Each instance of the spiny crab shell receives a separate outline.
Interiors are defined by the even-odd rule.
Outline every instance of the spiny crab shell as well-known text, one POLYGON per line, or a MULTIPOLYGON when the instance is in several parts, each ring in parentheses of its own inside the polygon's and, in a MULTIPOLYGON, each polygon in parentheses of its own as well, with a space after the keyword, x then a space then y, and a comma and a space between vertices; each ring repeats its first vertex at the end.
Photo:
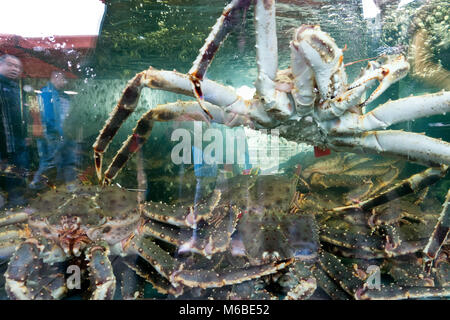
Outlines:
POLYGON ((103 240, 112 246, 130 238, 142 222, 137 206, 136 193, 128 192, 116 187, 100 188, 90 186, 81 188, 73 193, 62 191, 53 190, 32 200, 28 206, 30 214, 28 225, 32 236, 38 237, 40 236, 52 240, 59 245, 66 255, 79 256, 86 245, 93 241, 103 240))
POLYGON ((129 241, 138 234, 143 223, 135 193, 116 187, 101 188, 92 186, 80 186, 76 191, 50 190, 32 199, 27 207, 13 212, 6 212, 0 219, 1 259, 12 255, 5 275, 6 281, 5 287, 9 296, 16 299, 61 298, 67 290, 63 274, 57 273, 51 265, 63 262, 87 260, 90 275, 95 281, 95 288, 92 299, 112 298, 115 290, 115 281, 108 255, 127 255, 129 241), (55 276, 60 286, 44 288, 42 283, 55 276), (34 278, 40 279, 37 283, 34 278), (38 276, 33 275, 38 272, 38 276))
MULTIPOLYGON (((259 278, 284 268, 293 262, 292 253, 282 259, 271 259, 269 253, 251 260, 246 251, 234 255, 231 237, 245 209, 254 210, 260 205, 254 203, 255 209, 246 206, 247 197, 244 191, 249 188, 257 194, 257 190, 250 187, 255 181, 239 185, 237 178, 229 181, 228 188, 222 185, 204 200, 196 204, 178 205, 150 202, 138 203, 137 194, 114 186, 97 187, 81 186, 74 192, 51 190, 32 200, 28 207, 0 216, 0 248, 4 257, 12 256, 5 274, 6 282, 5 287, 10 299, 61 298, 67 291, 67 286, 64 282, 64 275, 52 266, 61 263, 75 263, 88 271, 93 292, 91 299, 110 299, 114 297, 116 279, 110 257, 118 257, 139 276, 152 284, 159 292, 176 296, 195 287, 206 289, 237 284, 259 278), (233 263, 225 263, 231 259, 233 263)), ((122 280, 122 291, 132 292, 132 288, 122 280)), ((285 193, 281 200, 273 203, 281 208, 285 206, 285 193)), ((121 275, 118 279, 130 279, 130 277, 121 275)))

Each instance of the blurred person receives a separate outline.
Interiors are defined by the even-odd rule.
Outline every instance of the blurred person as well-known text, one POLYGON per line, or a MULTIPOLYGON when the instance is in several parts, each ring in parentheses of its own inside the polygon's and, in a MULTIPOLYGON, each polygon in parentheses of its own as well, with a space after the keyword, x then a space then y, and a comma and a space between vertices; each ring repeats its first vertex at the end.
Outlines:
MULTIPOLYGON (((29 138, 27 138, 27 114, 21 107, 21 97, 23 94, 17 81, 20 77, 22 73, 22 63, 17 57, 6 54, 0 57, 0 156, 3 163, 14 166, 17 172, 21 172, 25 178, 29 169, 29 158, 27 146, 29 145, 29 138)), ((6 191, 8 196, 8 206, 11 207, 25 204, 24 193, 26 185, 25 179, 3 177, 1 180, 1 188, 6 191)))
POLYGON ((36 140, 38 149, 39 159, 39 167, 34 176, 33 180, 30 184, 30 188, 35 189, 40 189, 44 187, 45 175, 51 168, 57 168, 57 180, 66 183, 69 190, 75 187, 74 183, 76 178, 76 142, 68 137, 64 131, 64 122, 68 115, 70 110, 70 101, 69 96, 62 91, 67 84, 66 76, 61 71, 53 71, 50 80, 42 89, 38 97, 42 128, 42 137, 36 140))

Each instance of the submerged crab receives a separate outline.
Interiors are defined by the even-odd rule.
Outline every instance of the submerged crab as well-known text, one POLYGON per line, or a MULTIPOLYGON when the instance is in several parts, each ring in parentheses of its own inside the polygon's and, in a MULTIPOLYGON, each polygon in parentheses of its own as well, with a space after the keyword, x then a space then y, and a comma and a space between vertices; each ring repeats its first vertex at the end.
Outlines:
MULTIPOLYGON (((369 227, 363 223, 364 218, 357 224, 354 220, 350 222, 341 217, 326 218, 322 216, 319 223, 321 227, 320 238, 324 249, 342 258, 347 266, 346 271, 338 277, 345 283, 349 283, 342 287, 351 296, 358 299, 405 299, 412 298, 445 297, 450 296, 449 275, 446 271, 450 265, 450 259, 441 252, 431 273, 423 272, 423 250, 438 218, 438 212, 423 211, 417 216, 411 213, 398 220, 389 221, 390 224, 381 224, 374 227, 369 227), (378 267, 382 282, 379 288, 370 288, 367 282, 370 271, 374 266, 378 267)), ((405 207, 406 202, 400 204, 405 207)))
MULTIPOLYGON (((214 273, 214 266, 221 257, 227 255, 232 233, 240 216, 228 197, 218 188, 207 202, 186 206, 171 206, 161 203, 138 203, 137 194, 114 186, 101 187, 81 186, 74 192, 51 190, 33 199, 27 207, 14 212, 7 212, 0 219, 0 250, 2 259, 11 256, 5 275, 5 288, 11 299, 60 298, 69 290, 58 264, 63 261, 85 269, 86 263, 92 290, 92 299, 113 299, 116 281, 109 257, 122 256, 124 263, 132 268, 139 275, 153 284, 160 292, 178 295, 192 287, 220 287, 239 283, 274 273, 292 263, 292 259, 251 263, 244 256, 238 263, 224 267, 222 263, 214 273), (198 257, 195 262, 185 261, 177 256, 181 252, 195 253, 198 257), (164 248, 159 239, 174 245, 176 250, 164 248), (141 263, 135 261, 138 255, 141 263), (206 272, 200 271, 206 266, 206 272)), ((128 283, 122 283, 124 295, 133 297, 133 292, 128 283)))
POLYGON ((252 299, 275 298, 279 295, 288 299, 300 299, 313 298, 318 287, 333 299, 373 299, 377 298, 390 299, 420 298, 449 296, 448 277, 445 271, 450 262, 444 252, 439 255, 437 266, 430 275, 417 268, 424 258, 420 256, 439 217, 439 205, 436 199, 427 196, 422 209, 412 196, 392 201, 388 204, 381 205, 368 212, 357 210, 343 214, 324 207, 318 201, 315 209, 298 198, 291 199, 296 182, 284 176, 274 177, 267 176, 253 177, 243 176, 230 179, 228 195, 223 198, 232 200, 243 212, 231 237, 225 251, 208 261, 193 257, 191 261, 185 264, 187 270, 177 275, 179 280, 193 287, 208 288, 215 287, 221 281, 212 275, 246 264, 257 265, 271 261, 293 261, 289 265, 269 274, 233 286, 229 285, 203 292, 201 297, 242 298, 252 299), (390 284, 383 284, 380 290, 374 291, 367 287, 367 275, 365 271, 369 265, 382 267, 383 277, 390 275, 393 279, 390 284), (406 267, 403 261, 415 257, 415 269, 411 268, 402 275, 400 269, 406 267), (338 259, 356 261, 353 267, 338 259), (248 193, 242 192, 248 188, 248 193))
MULTIPOLYGON (((166 267, 155 270, 146 261, 126 262, 130 267, 154 285, 159 292, 172 294, 182 286, 183 292, 182 298, 197 298, 272 299, 280 295, 288 299, 304 299, 312 297, 318 286, 334 299, 363 298, 383 298, 388 299, 414 297, 445 296, 449 294, 448 287, 431 278, 446 276, 441 272, 435 272, 430 276, 422 272, 395 280, 392 285, 382 287, 381 292, 368 291, 363 266, 368 263, 380 265, 385 258, 393 263, 423 249, 438 217, 435 204, 424 211, 407 199, 393 201, 390 205, 376 208, 376 218, 370 218, 371 214, 360 211, 343 215, 317 205, 315 209, 303 206, 304 202, 292 198, 296 182, 284 176, 238 176, 222 182, 211 198, 216 204, 215 210, 195 215, 195 206, 190 207, 193 211, 182 211, 180 206, 173 206, 162 203, 149 203, 145 205, 147 214, 153 221, 145 226, 146 233, 170 245, 163 250, 160 242, 157 246, 156 240, 145 239, 142 248, 150 248, 149 256, 165 256, 166 267), (341 262, 338 257, 360 259, 356 269, 341 262), (231 206, 240 211, 217 210, 231 206), (422 274, 422 282, 417 280, 422 274)), ((387 270, 385 274, 395 274, 387 270)))
MULTIPOLYGON (((181 211, 182 207, 150 202, 145 205, 146 213, 153 221, 144 226, 145 233, 171 245, 166 250, 166 262, 171 261, 170 266, 182 265, 182 268, 170 268, 155 270, 142 260, 137 263, 127 263, 130 267, 153 284, 159 292, 173 294, 174 288, 183 285, 184 293, 181 298, 214 298, 251 299, 276 298, 278 294, 288 299, 307 299, 314 293, 317 287, 329 288, 337 285, 326 275, 322 265, 340 263, 333 255, 320 250, 317 226, 313 215, 291 210, 297 180, 282 176, 238 176, 221 182, 211 197, 216 204, 216 208, 207 214, 199 212, 195 213, 195 206, 191 207, 193 211, 181 211), (228 211, 219 208, 236 208, 228 211)), ((162 249, 148 239, 142 246, 155 251, 162 249)))
MULTIPOLYGON (((105 173, 104 183, 111 182, 128 160, 145 142, 150 135, 154 121, 181 121, 190 120, 211 121, 231 126, 247 125, 257 128, 277 128, 282 137, 299 142, 305 142, 321 148, 362 153, 376 153, 397 157, 429 166, 435 171, 446 171, 450 162, 450 143, 429 137, 422 134, 397 130, 383 130, 394 124, 432 115, 443 114, 450 111, 450 91, 409 97, 384 103, 368 113, 362 115, 362 107, 375 100, 392 84, 406 76, 410 67, 403 55, 389 55, 370 62, 353 83, 348 84, 343 62, 343 52, 328 34, 320 30, 319 26, 303 25, 296 30, 290 45, 291 53, 291 68, 278 72, 278 56, 274 0, 233 0, 224 10, 222 15, 217 21, 188 74, 151 68, 137 74, 127 85, 118 103, 94 144, 95 162, 98 178, 102 180, 102 157, 112 139, 121 125, 136 108, 142 87, 146 87, 170 91, 196 97, 197 101, 181 101, 158 106, 145 113, 138 122, 132 134, 120 149, 105 173), (257 78, 255 84, 256 92, 253 98, 247 100, 238 95, 235 89, 204 78, 206 72, 221 44, 252 3, 255 8, 257 78), (363 94, 378 81, 379 85, 363 103, 363 94)), ((426 251, 431 265, 449 230, 448 224, 439 223, 426 251)), ((413 191, 418 186, 411 184, 413 191)), ((447 213, 443 219, 448 220, 447 213)))
POLYGON ((136 198, 136 194, 116 187, 102 188, 81 186, 74 192, 50 190, 30 201, 28 207, 10 212, 4 212, 0 219, 1 256, 2 260, 12 255, 5 273, 5 287, 9 297, 13 299, 44 299, 61 298, 68 290, 64 277, 65 269, 62 273, 54 267, 62 261, 83 267, 87 266, 92 288, 92 299, 112 299, 115 291, 115 279, 108 255, 119 255, 131 253, 129 244, 141 236, 139 231, 143 223, 136 198))
POLYGON ((302 171, 300 180, 311 193, 323 194, 324 190, 332 188, 339 188, 346 189, 343 198, 344 203, 358 202, 367 198, 375 194, 392 183, 398 176, 401 170, 401 164, 399 160, 372 156, 362 156, 350 153, 334 153, 332 155, 319 159, 302 171))
MULTIPOLYGON (((343 282, 341 286, 350 297, 361 299, 399 299, 449 296, 448 275, 445 271, 450 262, 444 251, 440 253, 435 266, 429 273, 423 271, 423 260, 427 258, 422 252, 426 247, 435 226, 440 218, 440 208, 438 200, 429 195, 419 194, 398 198, 402 190, 399 186, 407 185, 409 179, 394 184, 394 188, 387 185, 377 193, 355 205, 340 207, 345 200, 339 188, 340 182, 335 185, 330 185, 320 193, 312 192, 300 195, 295 203, 296 209, 305 212, 315 212, 322 248, 326 251, 342 258, 347 267, 340 267, 342 273, 336 279, 343 282), (382 277, 391 279, 377 290, 368 287, 367 282, 369 274, 365 271, 376 266, 381 269, 382 277), (349 259, 353 264, 354 271, 348 265, 349 259)), ((331 278, 339 270, 334 268, 339 263, 335 263, 328 269, 324 267, 331 278)), ((431 176, 419 174, 414 181, 419 184, 431 176)), ((315 165, 314 169, 320 169, 322 165, 315 165)), ((321 159, 322 164, 328 162, 321 159)), ((332 167, 327 168, 332 171, 332 167)))
MULTIPOLYGON (((294 185, 280 182, 278 177, 267 177, 260 179, 253 176, 239 176, 218 182, 213 193, 208 196, 208 202, 206 206, 193 203, 172 205, 150 202, 145 204, 143 208, 150 220, 144 227, 144 232, 163 243, 156 243, 148 238, 143 246, 159 252, 165 246, 166 266, 170 260, 170 268, 153 268, 142 260, 136 264, 129 263, 130 267, 153 284, 159 292, 177 295, 182 291, 187 293, 184 297, 201 294, 206 297, 239 291, 254 280, 278 272, 298 260, 307 259, 306 251, 312 254, 316 251, 317 241, 312 236, 312 223, 292 216, 290 220, 292 225, 308 232, 302 234, 296 233, 283 240, 282 244, 291 246, 282 248, 276 243, 277 251, 283 255, 271 256, 273 247, 268 247, 266 252, 249 252, 249 247, 264 247, 265 243, 257 244, 249 241, 239 226, 246 221, 247 217, 257 213, 265 217, 278 209, 281 213, 288 208, 295 190, 294 185), (278 186, 280 192, 274 192, 278 186)), ((246 295, 242 293, 238 296, 242 298, 246 295)), ((258 293, 265 295, 262 291, 258 293)))

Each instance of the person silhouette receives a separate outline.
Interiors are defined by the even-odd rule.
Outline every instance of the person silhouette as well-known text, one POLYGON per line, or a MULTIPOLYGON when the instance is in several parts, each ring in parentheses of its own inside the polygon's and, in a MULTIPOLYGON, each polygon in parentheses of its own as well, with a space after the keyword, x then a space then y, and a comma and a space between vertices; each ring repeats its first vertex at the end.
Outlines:
POLYGON ((23 99, 23 93, 17 81, 20 77, 22 73, 22 64, 18 57, 7 54, 0 56, 0 157, 3 164, 15 166, 14 171, 21 174, 16 177, 2 177, 0 184, 3 190, 7 192, 8 196, 8 206, 12 207, 26 203, 24 196, 26 185, 26 177, 29 170, 29 159, 28 150, 29 140, 27 130, 28 119, 22 107, 21 98, 23 99))
POLYGON ((42 88, 38 98, 41 116, 41 122, 43 126, 43 136, 36 139, 40 161, 39 166, 29 187, 33 189, 40 189, 44 187, 44 174, 52 168, 57 168, 57 180, 67 183, 67 188, 71 189, 76 178, 76 143, 65 134, 64 129, 64 122, 68 115, 70 110, 70 102, 69 97, 63 90, 67 83, 65 75, 59 71, 53 71, 50 80, 44 88, 42 88))

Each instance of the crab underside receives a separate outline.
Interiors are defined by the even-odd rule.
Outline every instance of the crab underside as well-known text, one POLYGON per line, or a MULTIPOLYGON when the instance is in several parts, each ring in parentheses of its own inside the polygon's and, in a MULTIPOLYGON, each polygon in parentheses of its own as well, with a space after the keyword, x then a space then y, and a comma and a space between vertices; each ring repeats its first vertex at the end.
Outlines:
MULTIPOLYGON (((191 120, 220 123, 230 127, 243 126, 278 129, 281 136, 293 141, 306 143, 324 149, 329 149, 339 152, 348 151, 356 153, 373 154, 410 161, 430 167, 422 173, 414 175, 383 197, 376 198, 355 204, 353 198, 369 192, 373 185, 378 185, 376 180, 393 178, 397 173, 389 171, 390 165, 378 169, 385 172, 366 179, 356 194, 349 194, 339 211, 347 211, 346 205, 364 210, 390 200, 392 192, 402 195, 421 190, 446 175, 450 161, 450 143, 421 134, 399 130, 384 130, 396 124, 434 115, 444 114, 450 110, 450 91, 409 97, 384 103, 367 113, 363 113, 364 107, 378 98, 392 84, 402 79, 408 74, 410 67, 404 56, 400 54, 381 56, 367 65, 352 83, 348 83, 343 60, 343 52, 331 37, 317 26, 303 25, 296 30, 290 43, 291 65, 287 70, 278 70, 278 54, 274 0, 232 0, 218 19, 188 74, 150 68, 137 74, 128 84, 93 146, 96 170, 99 180, 105 184, 110 184, 129 159, 149 139, 154 121, 182 121, 191 120), (253 3, 255 12, 256 55, 257 77, 255 83, 256 94, 250 99, 242 98, 233 87, 222 85, 205 77, 206 72, 221 44, 240 20, 242 16, 253 3), (120 126, 136 108, 143 87, 174 92, 194 97, 196 101, 181 101, 160 105, 147 111, 138 121, 133 133, 124 143, 103 175, 102 170, 103 155, 120 126), (369 91, 378 81, 378 85, 373 91, 369 91)), ((433 233, 424 249, 429 272, 449 232, 449 210, 445 209, 436 224, 433 233)), ((326 187, 332 177, 321 177, 313 174, 316 178, 311 182, 326 187)))

